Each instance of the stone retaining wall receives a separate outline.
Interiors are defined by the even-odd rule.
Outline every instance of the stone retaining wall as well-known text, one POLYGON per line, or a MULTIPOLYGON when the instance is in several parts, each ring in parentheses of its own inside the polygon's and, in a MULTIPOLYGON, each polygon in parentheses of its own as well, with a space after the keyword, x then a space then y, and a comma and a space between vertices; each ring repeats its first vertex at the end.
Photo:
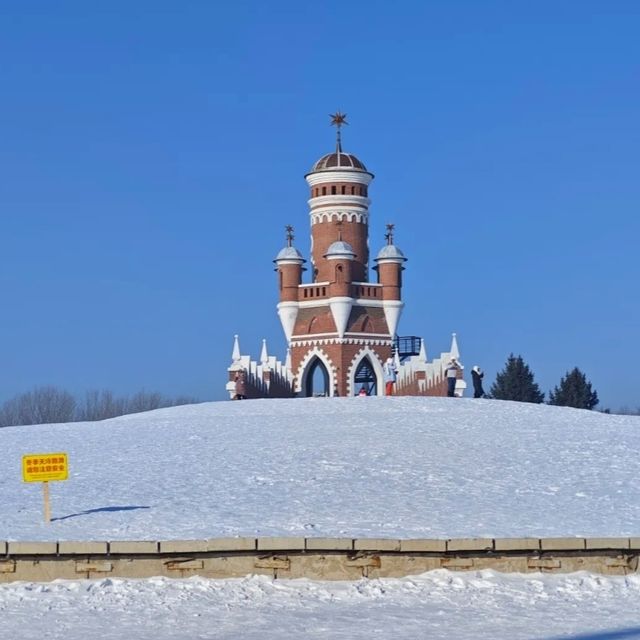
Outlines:
POLYGON ((132 541, 62 541, 56 542, 0 541, 0 582, 113 577, 138 578, 161 576, 178 578, 196 575, 209 578, 230 578, 256 574, 282 578, 304 578, 326 580, 357 580, 363 578, 402 577, 436 569, 465 570, 491 569, 503 572, 570 572, 582 570, 611 575, 624 575, 637 572, 640 553, 640 538, 551 538, 399 539, 270 537, 266 538, 216 538, 204 540, 132 541))

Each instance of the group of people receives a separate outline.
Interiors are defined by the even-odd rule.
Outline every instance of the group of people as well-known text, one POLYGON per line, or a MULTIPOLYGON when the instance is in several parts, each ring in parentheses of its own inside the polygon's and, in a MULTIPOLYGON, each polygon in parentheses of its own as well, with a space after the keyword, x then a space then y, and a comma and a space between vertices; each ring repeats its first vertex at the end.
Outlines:
MULTIPOLYGON (((445 370, 445 374, 447 381, 447 397, 455 397, 456 381, 464 368, 458 361, 456 357, 452 357, 445 370)), ((389 396, 393 394, 393 390, 397 377, 397 369, 393 358, 389 357, 386 361, 383 367, 383 372, 385 387, 385 395, 389 396)), ((472 379, 474 390, 474 398, 481 398, 485 396, 482 383, 484 373, 477 364, 472 369, 472 379)), ((358 395, 366 395, 366 390, 362 387, 358 395)))
MULTIPOLYGON (((445 374, 447 381, 447 397, 455 397, 456 380, 458 379, 458 375, 464 368, 457 360, 457 358, 452 357, 445 370, 445 374)), ((383 366, 383 378, 385 385, 385 395, 389 396, 393 395, 393 391, 397 378, 397 369, 393 357, 388 357, 383 366)), ((246 399, 246 374, 244 370, 237 371, 234 378, 235 386, 235 391, 234 400, 241 400, 246 399)), ((472 369, 472 379, 474 390, 474 398, 481 398, 485 396, 482 384, 484 373, 477 364, 472 369)), ((366 389, 363 385, 357 395, 364 396, 368 395, 366 389)))

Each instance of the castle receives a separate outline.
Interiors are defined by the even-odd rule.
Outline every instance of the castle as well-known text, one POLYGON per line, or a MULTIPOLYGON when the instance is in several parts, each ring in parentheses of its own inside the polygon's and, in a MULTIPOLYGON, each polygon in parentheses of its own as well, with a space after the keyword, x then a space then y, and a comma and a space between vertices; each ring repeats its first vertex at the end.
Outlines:
MULTIPOLYGON (((337 129, 336 151, 321 157, 305 177, 309 190, 309 213, 311 230, 310 283, 303 282, 306 260, 293 243, 293 227, 287 226, 286 246, 275 257, 279 298, 277 309, 288 344, 284 363, 269 355, 264 339, 259 362, 241 354, 237 334, 235 338, 227 387, 231 397, 235 394, 235 376, 244 371, 246 398, 375 395, 384 395, 383 364, 388 357, 393 357, 398 373, 394 395, 416 395, 439 396, 447 395, 445 368, 452 357, 460 359, 455 333, 449 351, 428 362, 424 341, 418 337, 398 337, 397 332, 404 303, 402 299, 402 273, 407 259, 394 242, 394 225, 387 224, 386 243, 373 259, 377 282, 369 281, 370 264, 368 230, 369 218, 369 188, 374 176, 356 156, 342 151, 341 126, 346 123, 345 115, 338 112, 331 117, 337 129)), ((463 396, 466 385, 460 371, 456 384, 456 396, 463 396)))

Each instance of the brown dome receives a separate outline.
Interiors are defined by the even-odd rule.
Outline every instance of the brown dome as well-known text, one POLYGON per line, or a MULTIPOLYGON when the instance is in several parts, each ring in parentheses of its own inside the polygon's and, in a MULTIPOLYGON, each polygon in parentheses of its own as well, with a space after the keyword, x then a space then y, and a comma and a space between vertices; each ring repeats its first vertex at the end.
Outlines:
POLYGON ((320 158, 314 165, 311 172, 315 172, 328 170, 347 169, 353 169, 366 172, 367 170, 364 164, 354 155, 339 151, 326 155, 320 158))

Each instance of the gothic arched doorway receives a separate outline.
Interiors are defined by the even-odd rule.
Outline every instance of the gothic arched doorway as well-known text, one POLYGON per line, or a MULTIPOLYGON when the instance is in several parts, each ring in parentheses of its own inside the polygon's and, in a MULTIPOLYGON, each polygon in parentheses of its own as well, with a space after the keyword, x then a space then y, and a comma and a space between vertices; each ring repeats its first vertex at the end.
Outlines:
POLYGON ((366 395, 375 396, 377 395, 377 378, 369 357, 365 357, 360 362, 356 370, 354 378, 354 387, 353 391, 354 395, 360 394, 362 388, 365 390, 366 395))
POLYGON ((306 376, 305 393, 306 397, 330 396, 329 374, 325 365, 318 357, 315 357, 308 367, 306 376))

